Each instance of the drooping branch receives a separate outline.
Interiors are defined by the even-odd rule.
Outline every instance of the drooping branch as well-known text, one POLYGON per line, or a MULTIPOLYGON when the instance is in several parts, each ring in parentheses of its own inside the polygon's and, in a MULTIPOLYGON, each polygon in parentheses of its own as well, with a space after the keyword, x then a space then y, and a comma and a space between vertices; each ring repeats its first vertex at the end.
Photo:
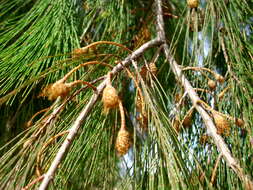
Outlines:
MULTIPOLYGON (((77 118, 73 124, 68 131, 70 131, 69 132, 65 140, 61 146, 47 173, 44 174, 44 177, 42 182, 39 188, 39 190, 46 190, 55 173, 64 156, 68 151, 68 150, 72 143, 76 135, 78 130, 91 111, 95 104, 98 100, 99 96, 102 92, 106 84, 106 78, 97 88, 97 93, 93 94, 90 100, 83 110, 82 110, 77 118)), ((121 64, 116 65, 111 72, 112 75, 115 75, 122 70, 124 69, 122 68, 128 66, 131 62, 131 60, 135 59, 142 55, 146 50, 152 47, 158 46, 162 44, 161 40, 157 39, 154 39, 144 44, 139 48, 133 52, 121 62, 121 64)))
POLYGON ((205 109, 200 105, 197 102, 201 100, 197 94, 191 84, 183 74, 181 69, 172 55, 169 50, 168 45, 166 42, 162 10, 162 4, 161 0, 156 0, 157 27, 157 31, 158 39, 159 39, 164 42, 163 47, 166 58, 169 63, 171 68, 177 79, 181 84, 184 88, 192 102, 193 105, 201 116, 205 124, 207 131, 207 133, 211 136, 219 151, 220 152, 227 163, 244 183, 246 187, 249 187, 253 189, 253 184, 247 175, 245 175, 237 160, 232 156, 232 154, 228 148, 228 147, 221 136, 217 134, 217 130, 212 119, 205 109))

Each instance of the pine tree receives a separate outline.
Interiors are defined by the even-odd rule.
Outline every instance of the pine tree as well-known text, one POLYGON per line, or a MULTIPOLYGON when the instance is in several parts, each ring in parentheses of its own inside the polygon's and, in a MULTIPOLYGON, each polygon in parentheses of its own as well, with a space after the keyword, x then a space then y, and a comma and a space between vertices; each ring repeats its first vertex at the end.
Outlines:
POLYGON ((0 7, 0 108, 1 115, 0 126, 0 189, 12 190, 17 189, 66 189, 70 190, 95 189, 253 189, 253 150, 253 116, 253 83, 252 12, 253 2, 246 0, 216 0, 210 1, 186 0, 182 1, 170 0, 141 0, 133 1, 115 0, 111 1, 101 0, 40 0, 1 0, 0 7))

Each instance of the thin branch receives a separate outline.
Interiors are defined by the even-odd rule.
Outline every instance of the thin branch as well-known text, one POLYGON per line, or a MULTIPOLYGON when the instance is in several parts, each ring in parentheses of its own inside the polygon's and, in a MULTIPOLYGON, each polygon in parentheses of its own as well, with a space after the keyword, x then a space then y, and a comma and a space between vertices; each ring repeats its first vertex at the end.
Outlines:
MULTIPOLYGON (((223 53, 225 60, 225 61, 227 64, 229 72, 231 73, 232 69, 231 71, 231 64, 230 66, 228 55, 226 49, 224 40, 224 36, 222 34, 221 39, 221 45, 223 53)), ((233 72, 232 75, 234 75, 233 72)))
POLYGON ((201 116, 204 122, 207 129, 207 133, 212 137, 219 151, 222 155, 228 164, 234 171, 243 182, 250 187, 253 188, 253 184, 250 180, 248 176, 244 174, 243 170, 240 166, 238 162, 232 155, 232 154, 228 148, 228 147, 221 136, 217 134, 217 130, 211 117, 210 116, 203 107, 201 107, 197 102, 201 100, 188 80, 187 80, 179 66, 170 52, 167 44, 165 40, 164 23, 162 15, 162 4, 161 0, 156 0, 157 22, 157 31, 158 39, 161 39, 164 43, 163 47, 166 58, 170 65, 172 70, 176 77, 180 82, 189 96, 193 104, 198 112, 201 116))
POLYGON ((125 46, 121 44, 111 41, 98 41, 93 43, 92 43, 84 47, 76 49, 76 52, 72 53, 74 54, 78 54, 87 53, 88 49, 93 47, 97 47, 95 46, 103 44, 108 44, 112 45, 117 46, 125 50, 130 53, 133 52, 125 46))
MULTIPOLYGON (((124 68, 126 71, 128 75, 133 81, 135 85, 137 90, 137 95, 138 93, 139 95, 141 107, 139 111, 143 112, 144 110, 144 99, 142 94, 142 90, 141 89, 138 82, 139 78, 138 74, 137 75, 137 80, 128 68, 124 68)), ((138 73, 138 69, 137 72, 138 73)), ((137 96, 138 99, 138 95, 137 96)))
POLYGON ((26 126, 27 128, 31 126, 32 126, 33 122, 33 119, 38 115, 49 110, 51 107, 50 105, 50 107, 43 109, 35 113, 26 124, 26 126))
POLYGON ((107 66, 111 68, 113 67, 103 62, 97 61, 88 61, 90 62, 86 62, 81 64, 74 68, 66 74, 63 78, 58 81, 59 82, 63 83, 67 81, 66 80, 70 77, 70 75, 82 67, 90 65, 94 65, 97 64, 107 66))
MULTIPOLYGON (((44 178, 39 188, 39 190, 46 190, 56 171, 64 156, 68 151, 68 150, 72 143, 76 135, 78 130, 82 124, 83 122, 87 117, 95 104, 98 100, 99 96, 102 92, 106 84, 106 78, 97 88, 97 94, 93 94, 93 95, 88 103, 83 110, 82 110, 77 118, 73 124, 70 128, 67 137, 61 146, 47 173, 44 174, 44 178)), ((148 49, 155 46, 161 45, 163 43, 158 39, 154 39, 144 44, 127 57, 126 58, 122 63, 115 66, 111 72, 114 76, 115 75, 122 70, 124 69, 122 68, 128 66, 131 62, 131 60, 138 58, 140 56, 148 49)))
POLYGON ((44 175, 42 175, 40 176, 33 180, 33 181, 23 188, 21 189, 23 190, 27 190, 32 186, 36 184, 37 182, 41 181, 44 177, 44 175))
POLYGON ((220 153, 217 158, 215 164, 214 168, 213 169, 211 177, 211 181, 210 181, 213 186, 215 179, 218 167, 219 164, 222 157, 222 154, 220 153))
POLYGON ((223 91, 218 94, 218 99, 221 100, 224 96, 226 92, 230 89, 231 89, 231 85, 228 85, 223 91))
POLYGON ((162 49, 162 45, 161 47, 159 47, 156 51, 149 64, 154 63, 156 63, 160 55, 162 49))
POLYGON ((96 92, 97 88, 96 90, 96 87, 88 82, 80 80, 77 80, 69 83, 65 83, 67 87, 71 87, 79 84, 83 84, 86 85, 92 89, 94 90, 92 91, 96 92))
POLYGON ((185 67, 181 70, 184 71, 192 70, 197 71, 205 71, 210 73, 215 76, 217 74, 215 72, 210 69, 203 67, 195 67, 187 66, 189 67, 185 67))
POLYGON ((42 158, 41 158, 44 151, 47 147, 55 141, 56 138, 57 140, 57 138, 62 136, 68 133, 68 131, 63 131, 52 137, 44 144, 39 152, 38 151, 37 157, 36 172, 36 173, 38 177, 41 176, 42 176, 41 171, 40 165, 42 158))
MULTIPOLYGON (((57 107, 55 105, 55 108, 54 108, 52 113, 47 117, 43 123, 43 124, 40 128, 36 133, 32 135, 32 139, 33 138, 39 137, 38 136, 41 132, 42 131, 52 122, 53 122, 55 118, 56 118, 58 114, 59 115, 68 102, 71 100, 82 91, 83 91, 88 88, 88 86, 84 86, 86 87, 81 88, 73 93, 73 94, 66 99, 65 99, 63 103, 57 107)), ((98 78, 88 83, 93 84, 94 84, 100 81, 105 79, 106 77, 107 76, 102 76, 98 78)))
POLYGON ((119 107, 121 119, 121 130, 126 130, 126 126, 125 117, 124 108, 121 100, 119 100, 119 107))

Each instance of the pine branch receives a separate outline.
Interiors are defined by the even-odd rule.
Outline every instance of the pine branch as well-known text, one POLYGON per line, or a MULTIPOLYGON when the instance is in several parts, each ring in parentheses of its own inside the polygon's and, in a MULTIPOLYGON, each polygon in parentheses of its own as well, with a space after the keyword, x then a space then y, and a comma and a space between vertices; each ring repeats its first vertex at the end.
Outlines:
MULTIPOLYGON (((39 190, 46 190, 56 171, 64 156, 67 152, 73 141, 76 136, 78 130, 91 111, 95 104, 98 100, 99 96, 102 92, 106 84, 107 79, 103 79, 105 80, 97 87, 97 93, 92 96, 89 102, 83 110, 82 110, 77 118, 69 130, 69 133, 60 148, 47 173, 44 174, 44 177, 42 182, 39 188, 39 190)), ((121 63, 114 67, 112 71, 111 72, 112 75, 116 75, 118 73, 123 70, 124 67, 128 66, 131 62, 131 60, 133 60, 139 57, 148 49, 162 44, 161 40, 157 39, 154 39, 150 41, 142 45, 142 46, 127 57, 121 63)))
POLYGON ((162 4, 161 0, 156 0, 157 27, 157 31, 158 39, 159 39, 164 42, 163 47, 166 58, 170 65, 173 72, 178 80, 184 88, 185 90, 188 94, 193 104, 198 112, 201 116, 205 124, 207 129, 207 133, 213 138, 214 142, 224 158, 228 164, 232 169, 244 183, 246 187, 248 187, 253 188, 253 184, 247 175, 246 175, 236 159, 232 156, 232 154, 228 148, 228 147, 221 136, 217 134, 217 130, 212 119, 205 109, 197 103, 201 100, 195 91, 191 84, 187 79, 182 72, 182 71, 174 58, 170 53, 168 46, 166 42, 162 10, 162 4))

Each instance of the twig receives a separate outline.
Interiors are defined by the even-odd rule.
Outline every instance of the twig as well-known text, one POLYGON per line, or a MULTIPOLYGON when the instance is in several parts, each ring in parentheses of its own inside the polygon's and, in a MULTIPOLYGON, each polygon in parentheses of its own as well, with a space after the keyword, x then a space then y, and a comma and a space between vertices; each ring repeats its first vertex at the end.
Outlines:
MULTIPOLYGON (((104 44, 108 44, 112 45, 117 46, 129 52, 129 53, 133 52, 125 46, 121 44, 111 41, 99 41, 92 43, 84 47, 78 49, 81 51, 77 53, 79 54, 84 53, 86 53, 89 48, 96 47, 97 45, 104 44)), ((76 54, 75 52, 74 54, 76 54)))
POLYGON ((198 92, 202 92, 207 93, 213 96, 212 92, 210 90, 199 88, 194 88, 194 90, 198 92))
POLYGON ((207 68, 203 67, 191 67, 189 66, 184 68, 183 67, 182 71, 194 70, 195 71, 205 71, 211 73, 214 77, 216 74, 218 74, 213 71, 207 68))
POLYGON ((125 117, 124 108, 121 100, 119 100, 119 107, 121 119, 121 130, 126 130, 126 126, 125 117))
POLYGON ((198 104, 202 105, 206 110, 211 112, 213 114, 214 113, 219 115, 229 120, 233 121, 237 118, 232 117, 229 115, 224 114, 215 110, 215 109, 210 106, 205 102, 201 100, 197 102, 199 103, 198 104))
POLYGON ((165 42, 164 43, 163 47, 166 58, 170 65, 172 70, 176 77, 181 83, 188 94, 193 104, 198 112, 201 116, 204 122, 207 129, 207 133, 212 137, 219 151, 222 155, 228 164, 234 171, 243 182, 250 187, 253 188, 253 184, 248 176, 244 174, 243 170, 240 166, 238 162, 232 155, 226 144, 221 136, 217 134, 217 131, 212 119, 206 111, 206 110, 196 103, 201 99, 199 97, 190 83, 186 78, 182 72, 182 71, 172 55, 171 55, 167 44, 165 40, 164 23, 163 19, 162 14, 161 0, 156 0, 157 12, 157 31, 158 37, 161 41, 165 42))
POLYGON ((226 87, 223 91, 218 94, 218 99, 221 100, 224 96, 227 91, 232 87, 230 85, 226 87))
MULTIPOLYGON (((50 124, 63 109, 67 103, 82 91, 86 89, 87 87, 88 89, 88 86, 84 86, 86 87, 81 88, 73 93, 73 94, 66 99, 64 101, 61 105, 55 108, 52 113, 51 113, 43 124, 44 125, 40 127, 40 130, 33 135, 31 136, 34 138, 38 137, 38 136, 45 127, 50 124)), ((94 84, 98 82, 99 81, 103 80, 107 77, 106 76, 102 76, 88 83, 93 84, 94 84)))
POLYGON ((92 91, 96 92, 97 88, 96 90, 96 87, 88 82, 80 80, 78 80, 68 83, 66 83, 67 88, 68 87, 71 87, 77 85, 78 84, 82 84, 86 85, 92 89, 94 90, 92 91))
POLYGON ((125 68, 126 71, 128 75, 133 81, 136 87, 137 91, 137 99, 138 97, 138 93, 139 95, 141 106, 141 107, 140 111, 143 112, 144 110, 144 99, 142 93, 142 91, 138 83, 139 77, 137 73, 137 79, 135 79, 135 78, 131 72, 128 68, 125 68))
POLYGON ((43 109, 35 113, 26 124, 26 127, 28 127, 32 126, 33 122, 33 119, 38 115, 49 110, 51 107, 50 105, 50 107, 43 109))
POLYGON ((32 186, 43 179, 44 177, 44 175, 42 175, 40 176, 33 180, 33 181, 23 188, 20 190, 27 190, 32 186))
POLYGON ((160 57, 161 49, 162 51, 162 46, 160 46, 155 53, 148 65, 146 65, 146 66, 148 70, 151 75, 156 76, 157 74, 157 70, 156 63, 159 57, 160 57))
POLYGON ((165 13, 162 15, 166 16, 177 19, 179 18, 179 16, 171 14, 172 13, 165 13))
POLYGON ((216 163, 215 161, 215 165, 212 172, 211 181, 210 180, 211 184, 212 185, 213 185, 216 175, 218 166, 220 161, 222 157, 222 154, 220 153, 217 158, 216 163))
POLYGON ((190 118, 191 116, 192 115, 195 108, 193 105, 186 113, 183 119, 182 118, 182 123, 184 123, 187 119, 188 121, 189 116, 190 118))
POLYGON ((56 105, 51 108, 53 108, 53 112, 48 116, 48 119, 47 117, 45 118, 46 120, 37 132, 30 137, 34 138, 38 137, 41 132, 42 131, 56 118, 57 114, 59 114, 62 110, 66 104, 66 102, 62 103, 61 105, 57 107, 58 99, 57 99, 55 103, 56 105))
POLYGON ((225 45, 224 38, 222 34, 221 39, 221 45, 223 53, 225 59, 225 63, 226 62, 228 67, 228 71, 234 76, 233 72, 232 74, 231 66, 229 62, 229 60, 225 45))
POLYGON ((42 159, 41 158, 43 152, 52 142, 53 144, 53 141, 59 137, 64 135, 68 133, 68 131, 63 131, 52 137, 44 144, 39 152, 38 151, 37 157, 36 172, 37 176, 41 176, 41 171, 40 164, 42 159))
POLYGON ((162 49, 162 45, 161 47, 159 47, 156 51, 149 64, 150 65, 152 63, 156 63, 160 55, 162 49))
MULTIPOLYGON (((44 176, 45 176, 39 188, 39 190, 46 190, 56 171, 64 156, 68 151, 68 150, 72 143, 76 135, 78 130, 82 124, 89 114, 91 110, 97 101, 99 97, 99 94, 101 94, 106 84, 106 78, 97 88, 97 94, 93 94, 90 100, 83 110, 82 110, 77 118, 71 127, 70 127, 68 136, 67 137, 64 141, 59 150, 48 171, 47 172, 44 176)), ((146 50, 152 47, 157 46, 162 44, 161 40, 157 39, 154 39, 144 44, 127 57, 126 58, 122 63, 115 66, 111 72, 114 75, 123 70, 123 66, 126 66, 130 64, 132 60, 137 58, 143 54, 146 50)))
POLYGON ((86 62, 79 65, 74 68, 66 74, 63 78, 58 81, 58 82, 62 82, 62 83, 66 82, 66 81, 70 76, 72 73, 76 71, 80 68, 85 66, 97 64, 107 66, 111 68, 113 67, 105 63, 98 61, 88 61, 90 62, 86 62))

